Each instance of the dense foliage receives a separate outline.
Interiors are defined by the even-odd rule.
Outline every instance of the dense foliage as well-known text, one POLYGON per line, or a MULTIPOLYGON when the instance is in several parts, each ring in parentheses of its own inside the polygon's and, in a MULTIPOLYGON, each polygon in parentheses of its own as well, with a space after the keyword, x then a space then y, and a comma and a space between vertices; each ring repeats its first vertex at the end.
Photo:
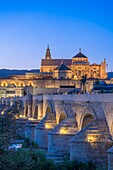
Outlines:
POLYGON ((4 109, 4 113, 2 114, 0 114, 0 148, 3 149, 7 148, 11 141, 12 141, 18 138, 17 134, 17 130, 16 119, 18 116, 19 118, 20 110, 22 107, 22 103, 20 101, 16 101, 11 107, 4 109))
POLYGON ((32 149, 21 149, 17 151, 8 151, 0 152, 0 170, 102 170, 106 170, 106 167, 105 169, 101 168, 103 167, 99 168, 100 167, 96 168, 91 162, 85 163, 80 163, 76 161, 73 161, 65 160, 59 163, 55 163, 51 160, 46 159, 46 158, 43 154, 36 150, 32 149))

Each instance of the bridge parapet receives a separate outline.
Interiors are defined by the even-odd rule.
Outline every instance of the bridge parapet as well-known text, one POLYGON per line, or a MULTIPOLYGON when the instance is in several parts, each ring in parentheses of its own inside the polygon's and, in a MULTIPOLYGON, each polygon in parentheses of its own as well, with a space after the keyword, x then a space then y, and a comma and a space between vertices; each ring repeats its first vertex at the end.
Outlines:
POLYGON ((62 101, 73 102, 71 101, 76 102, 113 102, 113 94, 111 93, 106 94, 108 93, 104 94, 69 94, 53 95, 44 95, 43 98, 45 100, 51 100, 58 101, 62 101))

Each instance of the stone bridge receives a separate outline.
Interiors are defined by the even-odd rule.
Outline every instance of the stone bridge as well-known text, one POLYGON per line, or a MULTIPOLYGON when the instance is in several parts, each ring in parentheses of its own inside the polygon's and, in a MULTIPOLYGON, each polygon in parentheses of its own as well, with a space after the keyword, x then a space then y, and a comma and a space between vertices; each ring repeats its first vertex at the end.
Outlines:
POLYGON ((41 95, 27 96, 19 98, 19 100, 23 101, 23 111, 21 120, 25 120, 21 122, 23 122, 25 132, 25 136, 38 144, 39 148, 47 150, 48 158, 53 158, 51 159, 59 160, 65 157, 69 158, 73 161, 75 159, 79 161, 91 161, 96 162, 100 164, 107 164, 107 151, 113 144, 112 140, 113 136, 113 94, 76 94, 70 95, 64 94, 62 95, 41 95))

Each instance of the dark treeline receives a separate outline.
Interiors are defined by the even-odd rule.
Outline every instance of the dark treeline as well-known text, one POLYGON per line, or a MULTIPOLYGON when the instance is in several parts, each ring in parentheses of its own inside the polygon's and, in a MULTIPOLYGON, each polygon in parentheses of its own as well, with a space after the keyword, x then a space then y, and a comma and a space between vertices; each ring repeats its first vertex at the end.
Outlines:
POLYGON ((0 69, 0 78, 9 77, 9 76, 18 75, 23 75, 27 73, 39 73, 39 69, 26 70, 22 70, 12 69, 14 70, 6 69, 0 69))

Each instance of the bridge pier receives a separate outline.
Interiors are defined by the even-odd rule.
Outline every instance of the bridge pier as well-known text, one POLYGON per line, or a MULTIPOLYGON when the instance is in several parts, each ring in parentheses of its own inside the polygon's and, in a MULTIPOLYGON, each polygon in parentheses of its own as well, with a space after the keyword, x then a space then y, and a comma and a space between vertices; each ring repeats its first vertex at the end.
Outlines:
POLYGON ((35 129, 39 122, 39 120, 27 120, 25 128, 25 138, 27 138, 31 141, 29 142, 35 141, 35 129))
POLYGON ((23 116, 26 117, 26 109, 27 105, 25 100, 23 105, 24 109, 23 116))
POLYGON ((25 128, 26 126, 27 118, 20 118, 16 120, 17 124, 17 133, 20 137, 24 137, 25 139, 25 128))
POLYGON ((64 120, 58 125, 50 132, 49 131, 48 138, 48 158, 55 159, 53 160, 59 161, 59 160, 64 158, 67 157, 69 158, 70 156, 70 139, 72 139, 78 131, 78 128, 76 120, 73 118, 68 118, 64 120))
POLYGON ((47 113, 46 115, 40 122, 36 127, 35 132, 35 142, 38 144, 39 148, 44 149, 46 149, 47 151, 48 145, 48 132, 52 131, 50 130, 53 129, 56 125, 56 121, 54 115, 54 113, 47 113))
POLYGON ((28 112, 27 116, 28 118, 32 118, 32 105, 30 104, 28 104, 28 112))
POLYGON ((43 117, 43 102, 39 102, 38 105, 38 118, 40 121, 43 117))
POLYGON ((108 151, 108 170, 113 170, 113 145, 108 151))
POLYGON ((81 130, 72 140, 71 138, 70 145, 70 159, 72 160, 76 160, 80 162, 86 162, 90 161, 96 164, 100 165, 104 167, 107 166, 107 161, 108 163, 107 156, 107 151, 112 145, 112 139, 109 132, 106 121, 104 120, 94 120, 94 121, 81 130))

